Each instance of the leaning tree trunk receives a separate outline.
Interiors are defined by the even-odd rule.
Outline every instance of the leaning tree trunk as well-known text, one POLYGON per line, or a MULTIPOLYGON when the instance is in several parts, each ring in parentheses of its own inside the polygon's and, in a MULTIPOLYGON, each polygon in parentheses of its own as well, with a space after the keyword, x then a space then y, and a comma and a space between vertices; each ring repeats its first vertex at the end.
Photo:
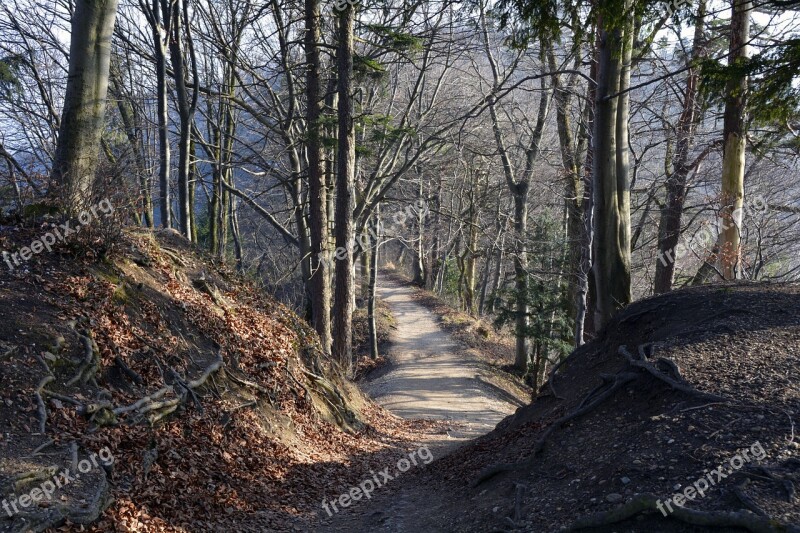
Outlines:
MULTIPOLYGON (((728 81, 725 107, 723 132, 724 146, 722 177, 719 249, 718 261, 721 274, 727 280, 736 279, 740 273, 741 241, 740 243, 743 211, 746 134, 745 118, 746 114, 746 96, 748 81, 746 76, 741 75, 728 81)), ((733 0, 728 61, 729 65, 739 65, 747 60, 747 43, 749 39, 749 20, 752 4, 750 0, 733 0)))
POLYGON ((335 235, 337 248, 335 276, 336 284, 334 308, 333 347, 333 356, 339 361, 343 368, 349 370, 352 365, 352 325, 354 294, 354 269, 352 240, 354 235, 353 209, 354 204, 355 144, 354 114, 352 92, 353 52, 353 29, 356 8, 349 5, 339 16, 337 59, 338 75, 338 144, 336 190, 335 235))
MULTIPOLYGON (((628 148, 627 132, 628 128, 629 99, 627 91, 629 86, 633 25, 629 15, 614 21, 613 27, 606 27, 607 17, 601 14, 598 26, 600 40, 593 140, 594 229, 595 233, 593 249, 596 308, 595 328, 599 331, 617 311, 631 302, 630 204, 628 148)), ((624 7, 626 11, 630 6, 629 0, 624 7)))
POLYGON ((76 0, 72 23, 68 78, 52 175, 53 182, 57 184, 63 209, 73 214, 81 211, 90 200, 98 159, 98 151, 104 124, 111 52, 111 41, 117 10, 117 0, 76 0))
POLYGON ((308 131, 307 148, 309 192, 310 229, 310 275, 307 290, 312 309, 312 323, 319 336, 323 352, 331 353, 331 325, 330 310, 331 292, 329 270, 329 251, 327 220, 327 197, 323 159, 320 118, 322 113, 322 104, 320 92, 320 80, 321 66, 319 44, 321 38, 320 21, 320 0, 305 0, 305 34, 307 115, 306 119, 308 131))
POLYGON ((666 182, 666 201, 661 210, 658 249, 654 280, 654 293, 659 294, 671 291, 673 285, 677 258, 676 249, 681 233, 682 219, 687 190, 687 182, 690 171, 689 155, 694 142, 695 132, 700 118, 700 107, 697 102, 700 73, 697 61, 705 55, 704 23, 706 11, 706 0, 701 0, 696 21, 691 58, 687 77, 683 108, 677 127, 677 144, 672 171, 666 182))

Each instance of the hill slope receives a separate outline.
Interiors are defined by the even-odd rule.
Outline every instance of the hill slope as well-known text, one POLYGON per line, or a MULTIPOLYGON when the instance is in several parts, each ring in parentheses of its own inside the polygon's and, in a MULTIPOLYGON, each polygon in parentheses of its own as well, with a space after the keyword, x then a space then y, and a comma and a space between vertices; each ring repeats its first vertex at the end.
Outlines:
MULTIPOLYGON (((38 530, 60 524, 89 524, 97 530, 195 531, 224 530, 253 531, 303 529, 318 513, 323 495, 342 493, 369 469, 388 462, 385 457, 410 448, 424 433, 436 431, 434 425, 406 423, 369 403, 318 350, 316 336, 297 316, 230 272, 194 252, 191 246, 174 232, 125 234, 106 258, 89 242, 38 256, 23 268, 0 273, 0 307, 5 312, 0 327, 0 423, 4 426, 0 452, 0 484, 8 509, 0 519, 0 531, 38 530), (42 498, 42 488, 53 497, 42 498)), ((6 250, 36 238, 34 229, 0 228, 0 242, 6 250)))

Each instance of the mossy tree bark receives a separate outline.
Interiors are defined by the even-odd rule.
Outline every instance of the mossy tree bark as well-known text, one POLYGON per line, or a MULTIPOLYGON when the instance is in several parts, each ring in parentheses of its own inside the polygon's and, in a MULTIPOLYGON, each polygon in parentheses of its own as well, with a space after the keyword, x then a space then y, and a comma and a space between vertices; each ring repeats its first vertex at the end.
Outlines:
POLYGON ((631 1, 627 0, 622 5, 622 13, 600 13, 598 23, 599 39, 597 84, 595 105, 593 142, 594 230, 593 248, 595 289, 595 329, 601 329, 615 313, 629 304, 631 299, 630 203, 628 129, 630 70, 634 28, 631 1))
POLYGON ((117 0, 76 0, 72 23, 68 78, 52 175, 53 182, 57 184, 62 206, 67 212, 74 214, 83 210, 91 199, 106 108, 111 52, 111 39, 117 12, 117 0))

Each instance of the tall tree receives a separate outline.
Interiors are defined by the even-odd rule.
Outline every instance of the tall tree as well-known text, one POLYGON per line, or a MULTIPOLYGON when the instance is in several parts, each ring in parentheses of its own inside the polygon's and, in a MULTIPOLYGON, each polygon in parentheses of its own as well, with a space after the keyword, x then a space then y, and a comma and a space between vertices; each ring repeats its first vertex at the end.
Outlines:
POLYGON ((595 329, 601 329, 617 311, 631 303, 630 197, 628 132, 630 71, 634 37, 633 2, 629 0, 613 2, 599 7, 597 29, 599 39, 597 81, 593 128, 593 178, 594 210, 593 269, 595 284, 595 329))
MULTIPOLYGON (((724 147, 721 190, 720 199, 721 203, 718 263, 719 270, 724 279, 728 280, 737 278, 740 271, 741 245, 741 233, 743 214, 745 159, 746 145, 746 102, 748 86, 748 79, 745 73, 730 78, 727 84, 725 104, 723 132, 724 147)), ((752 2, 748 0, 733 0, 729 43, 728 64, 734 68, 739 67, 747 61, 750 32, 750 13, 752 9, 752 2)))
POLYGON ((319 335, 323 351, 330 354, 332 349, 330 308, 331 296, 328 232, 327 200, 321 132, 322 103, 320 78, 321 74, 320 43, 321 36, 320 19, 320 0, 305 0, 305 35, 304 39, 306 60, 307 134, 307 149, 309 198, 310 238, 311 243, 310 252, 311 272, 307 288, 312 310, 312 324, 319 335))
POLYGON ((56 152, 52 172, 52 178, 59 188, 60 200, 68 212, 78 212, 89 199, 94 181, 99 146, 104 124, 111 54, 111 40, 117 12, 117 0, 77 0, 73 16, 69 58, 69 72, 56 152))
POLYGON ((152 0, 152 4, 147 4, 144 0, 140 0, 140 6, 150 26, 153 38, 156 78, 157 123, 159 146, 159 206, 161 225, 165 228, 172 227, 170 179, 170 163, 171 159, 169 137, 169 120, 166 55, 169 36, 169 16, 164 16, 161 12, 168 13, 162 0, 152 0))
POLYGON ((335 274, 336 278, 335 289, 333 343, 333 354, 343 367, 349 370, 352 362, 352 320, 354 308, 354 265, 353 258, 354 222, 353 218, 354 200, 355 157, 356 153, 352 87, 354 42, 353 32, 356 8, 349 4, 340 12, 338 24, 337 69, 338 113, 338 146, 336 182, 335 235, 337 249, 335 274))
POLYGON ((672 170, 666 181, 666 200, 661 210, 658 238, 658 249, 655 272, 654 293, 659 294, 671 291, 674 280, 676 264, 676 248, 681 234, 683 213, 687 190, 687 183, 690 173, 697 164, 690 161, 690 151, 694 143, 695 134, 701 115, 701 108, 698 99, 701 60, 706 56, 706 41, 703 30, 706 13, 706 0, 700 0, 696 16, 691 57, 687 57, 688 67, 681 114, 676 127, 676 149, 672 161, 672 170))
POLYGON ((177 176, 180 226, 181 233, 187 238, 191 240, 193 236, 193 208, 190 191, 190 168, 192 164, 192 127, 199 94, 199 81, 197 65, 186 0, 174 0, 169 4, 170 27, 169 46, 177 99, 177 105, 180 122, 178 145, 179 151, 178 172, 177 176), (186 79, 188 75, 186 58, 184 56, 184 33, 189 62, 189 67, 192 71, 193 81, 191 95, 188 89, 186 79))
POLYGON ((521 176, 517 178, 500 124, 497 96, 501 82, 499 67, 491 51, 487 22, 484 8, 482 4, 480 10, 482 38, 492 77, 492 89, 487 102, 493 129, 496 148, 499 153, 502 164, 503 173, 514 203, 514 259, 516 314, 515 333, 516 338, 515 359, 515 367, 522 371, 527 370, 530 357, 527 339, 529 316, 528 297, 527 242, 528 197, 535 163, 540 153, 540 145, 550 104, 550 92, 546 90, 545 77, 541 77, 541 89, 537 121, 525 151, 525 160, 521 176))

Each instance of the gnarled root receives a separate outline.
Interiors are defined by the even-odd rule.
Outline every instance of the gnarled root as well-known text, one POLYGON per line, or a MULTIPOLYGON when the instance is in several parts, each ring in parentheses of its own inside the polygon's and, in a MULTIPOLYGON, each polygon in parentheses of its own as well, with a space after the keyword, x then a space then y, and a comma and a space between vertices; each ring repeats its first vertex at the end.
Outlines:
POLYGON ((730 399, 717 395, 700 391, 685 382, 681 376, 678 367, 672 362, 666 359, 660 359, 659 363, 667 367, 669 372, 677 377, 675 378, 671 377, 657 368, 647 360, 640 348, 638 357, 630 353, 625 345, 621 345, 618 349, 619 354, 623 356, 628 362, 632 366, 646 371, 656 378, 670 386, 672 388, 688 395, 697 397, 706 400, 727 402, 730 399))
POLYGON ((82 334, 76 330, 74 330, 83 343, 84 349, 84 357, 75 376, 66 383, 67 386, 71 386, 79 382, 85 383, 96 374, 99 367, 99 356, 98 358, 99 349, 94 341, 91 337, 91 331, 88 336, 82 334))
POLYGON ((550 435, 566 423, 588 413, 596 408, 612 396, 618 389, 639 378, 639 373, 624 372, 614 376, 613 382, 603 392, 597 392, 601 387, 606 385, 609 381, 604 381, 603 385, 592 390, 573 412, 557 420, 547 429, 534 446, 529 458, 521 462, 500 464, 489 467, 483 470, 472 486, 477 486, 484 482, 501 473, 522 468, 528 468, 532 466, 538 453, 543 449, 546 442, 550 435))
MULTIPOLYGON (((692 525, 726 528, 743 528, 755 533, 800 533, 800 527, 784 524, 765 516, 760 516, 748 510, 730 511, 705 511, 689 509, 684 507, 674 506, 670 517, 692 525)), ((621 522, 643 512, 659 511, 660 500, 654 495, 649 493, 635 495, 629 502, 610 510, 594 513, 580 518, 561 531, 571 532, 589 528, 600 527, 621 522)))

